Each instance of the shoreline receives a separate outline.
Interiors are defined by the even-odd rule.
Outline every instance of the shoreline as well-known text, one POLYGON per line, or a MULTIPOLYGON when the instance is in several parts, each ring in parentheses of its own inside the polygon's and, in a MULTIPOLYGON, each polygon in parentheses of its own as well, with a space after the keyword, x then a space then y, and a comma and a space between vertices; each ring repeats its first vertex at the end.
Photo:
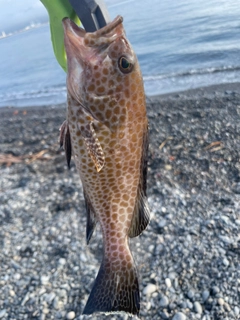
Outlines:
MULTIPOLYGON (((147 98, 150 138, 148 172, 148 198, 151 211, 151 223, 140 237, 131 239, 130 244, 139 273, 141 304, 140 317, 147 320, 204 319, 235 320, 240 318, 239 280, 240 276, 239 261, 240 247, 240 97, 238 84, 218 86, 147 98)), ((0 163, 0 313, 1 319, 89 319, 81 314, 102 259, 102 242, 99 228, 94 232, 90 245, 86 245, 85 237, 86 213, 81 184, 73 162, 68 170, 63 152, 58 148, 59 128, 65 119, 66 111, 65 103, 53 106, 20 108, 0 108, 0 156, 12 155, 11 159, 0 163)), ((105 319, 105 316, 93 316, 93 319, 105 319)), ((113 319, 127 319, 115 315, 113 319)))
MULTIPOLYGON (((170 93, 152 95, 147 97, 147 101, 150 100, 165 100, 169 99, 173 100, 178 99, 197 99, 203 97, 207 97, 211 98, 219 96, 229 95, 233 94, 240 95, 240 82, 234 82, 232 83, 226 83, 213 85, 191 89, 189 89, 182 91, 178 91, 170 93)), ((20 107, 8 106, 0 107, 0 112, 11 109, 18 109, 16 110, 29 109, 34 108, 34 109, 63 107, 67 106, 65 102, 61 103, 48 105, 44 104, 41 106, 26 106, 20 107)))

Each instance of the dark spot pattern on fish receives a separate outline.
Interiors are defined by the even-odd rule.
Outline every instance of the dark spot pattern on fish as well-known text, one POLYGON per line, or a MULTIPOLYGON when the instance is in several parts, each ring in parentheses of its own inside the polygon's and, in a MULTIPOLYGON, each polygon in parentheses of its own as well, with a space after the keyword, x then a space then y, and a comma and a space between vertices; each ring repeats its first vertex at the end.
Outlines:
POLYGON ((150 216, 147 202, 146 189, 148 133, 148 124, 143 83, 137 58, 126 37, 121 17, 117 17, 105 27, 93 33, 83 33, 82 29, 77 27, 69 20, 64 20, 65 44, 68 62, 67 88, 68 92, 68 122, 75 162, 83 185, 87 214, 87 230, 86 235, 88 243, 93 233, 96 223, 99 223, 103 238, 103 258, 102 263, 83 313, 88 314, 99 312, 107 313, 123 311, 132 315, 139 314, 140 306, 140 299, 137 273, 133 258, 129 248, 128 238, 139 235, 148 225, 150 216))

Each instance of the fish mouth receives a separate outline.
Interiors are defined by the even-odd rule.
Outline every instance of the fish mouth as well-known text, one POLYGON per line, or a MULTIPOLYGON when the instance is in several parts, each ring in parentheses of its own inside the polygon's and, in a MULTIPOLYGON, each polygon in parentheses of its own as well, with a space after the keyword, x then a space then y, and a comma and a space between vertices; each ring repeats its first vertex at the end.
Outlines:
POLYGON ((102 60, 104 52, 110 44, 123 34, 123 29, 122 25, 123 19, 121 16, 117 16, 114 20, 102 28, 94 32, 90 33, 87 32, 82 28, 78 26, 72 21, 68 18, 64 18, 62 21, 64 30, 64 43, 66 51, 68 61, 74 58, 78 60, 82 67, 89 61, 97 58, 102 60))

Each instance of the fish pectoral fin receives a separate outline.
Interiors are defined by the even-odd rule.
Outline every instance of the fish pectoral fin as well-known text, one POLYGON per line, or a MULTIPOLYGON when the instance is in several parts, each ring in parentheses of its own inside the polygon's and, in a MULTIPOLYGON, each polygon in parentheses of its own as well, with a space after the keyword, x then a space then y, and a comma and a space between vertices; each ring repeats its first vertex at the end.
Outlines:
POLYGON ((93 126, 92 122, 90 122, 90 123, 86 125, 83 131, 81 131, 87 150, 97 170, 97 172, 100 172, 104 166, 105 162, 105 158, 104 153, 93 126))
POLYGON ((84 191, 83 192, 85 201, 85 205, 87 213, 87 218, 86 235, 86 241, 88 245, 89 243, 89 242, 91 238, 94 231, 95 227, 97 223, 97 217, 93 207, 92 206, 91 202, 87 194, 84 189, 84 191))
POLYGON ((150 219, 150 212, 146 193, 147 185, 147 172, 148 150, 148 146, 149 142, 148 137, 148 128, 146 128, 146 132, 143 138, 143 149, 140 169, 141 173, 139 183, 137 194, 137 197, 134 209, 133 216, 130 228, 128 234, 129 237, 135 237, 141 234, 146 228, 149 223, 150 219))
POLYGON ((68 168, 70 168, 71 157, 72 153, 71 139, 70 132, 67 120, 65 120, 61 126, 60 129, 60 148, 62 148, 64 149, 67 162, 68 168))

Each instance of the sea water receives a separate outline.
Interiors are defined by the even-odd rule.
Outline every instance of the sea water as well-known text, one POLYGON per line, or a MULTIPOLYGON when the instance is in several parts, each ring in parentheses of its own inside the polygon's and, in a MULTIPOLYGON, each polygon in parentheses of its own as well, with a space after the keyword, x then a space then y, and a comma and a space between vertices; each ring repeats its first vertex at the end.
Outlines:
MULTIPOLYGON (((124 0, 106 0, 112 20, 118 13, 124 17, 124 26, 128 37, 134 48, 139 60, 143 76, 146 94, 153 95, 174 92, 216 84, 232 82, 240 82, 240 9, 239 0, 154 0, 124 0)), ((66 101, 66 75, 57 62, 53 53, 50 37, 49 24, 45 23, 37 27, 33 26, 22 32, 15 30, 12 36, 0 38, 0 106, 20 106, 49 105, 66 101)))

